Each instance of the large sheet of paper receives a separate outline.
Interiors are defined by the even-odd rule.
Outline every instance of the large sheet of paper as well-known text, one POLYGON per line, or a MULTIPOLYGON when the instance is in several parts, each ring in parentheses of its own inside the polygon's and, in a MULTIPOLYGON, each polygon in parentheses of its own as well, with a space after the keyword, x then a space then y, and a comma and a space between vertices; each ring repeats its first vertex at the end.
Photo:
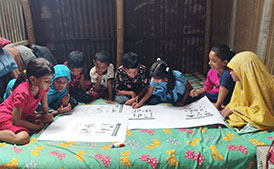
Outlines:
POLYGON ((144 106, 138 109, 132 109, 129 116, 129 120, 128 129, 134 129, 167 128, 185 128, 201 126, 209 125, 214 124, 222 124, 226 126, 226 124, 218 111, 214 106, 208 99, 207 97, 204 97, 199 100, 183 107, 165 106, 159 106, 161 105, 153 106, 144 106))
POLYGON ((122 116, 122 106, 118 105, 110 105, 106 106, 92 105, 94 106, 88 105, 90 106, 78 106, 72 111, 70 115, 61 116, 48 127, 40 136, 38 140, 70 141, 89 142, 123 142, 125 141, 128 122, 128 116, 122 116))
POLYGON ((121 105, 88 105, 78 106, 68 115, 62 116, 50 125, 41 135, 37 140, 73 141, 90 142, 121 142, 125 141, 126 133, 127 128, 132 129, 171 128, 185 128, 209 125, 214 124, 221 124, 226 125, 221 115, 211 102, 205 96, 201 99, 183 107, 166 106, 162 105, 148 106, 144 106, 138 109, 133 109, 129 106, 121 105))

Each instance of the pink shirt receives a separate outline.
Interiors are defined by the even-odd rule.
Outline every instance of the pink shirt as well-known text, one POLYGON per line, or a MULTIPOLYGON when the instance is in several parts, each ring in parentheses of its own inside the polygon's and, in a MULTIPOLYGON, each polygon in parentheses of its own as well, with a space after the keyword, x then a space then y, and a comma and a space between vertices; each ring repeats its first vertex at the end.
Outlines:
POLYGON ((32 116, 34 111, 35 111, 38 106, 38 105, 41 100, 44 93, 48 92, 49 89, 45 90, 40 90, 39 94, 37 99, 34 98, 31 93, 29 84, 28 82, 24 82, 20 84, 12 93, 1 105, 0 103, 0 114, 1 120, 0 118, 0 123, 1 125, 1 121, 8 118, 9 120, 12 115, 13 107, 15 106, 19 108, 22 108, 22 113, 21 113, 23 118, 27 118, 28 116, 32 116))
POLYGON ((218 77, 218 71, 216 70, 210 69, 207 74, 207 78, 205 82, 205 85, 203 89, 205 92, 216 93, 220 92, 219 91, 220 85, 220 78, 222 77, 218 77))

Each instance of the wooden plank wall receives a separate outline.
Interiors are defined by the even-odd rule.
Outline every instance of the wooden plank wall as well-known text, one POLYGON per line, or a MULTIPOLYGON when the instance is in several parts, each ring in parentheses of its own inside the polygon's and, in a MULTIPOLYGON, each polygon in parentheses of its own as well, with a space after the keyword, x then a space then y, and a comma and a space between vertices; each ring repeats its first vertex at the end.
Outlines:
MULTIPOLYGON (((206 0, 125 0, 124 8, 125 44, 125 52, 136 52, 141 58, 142 63, 149 67, 154 60, 159 57, 168 62, 172 68, 179 69, 184 72, 202 72, 203 68, 203 60, 206 0)), ((92 59, 95 53, 101 50, 105 50, 110 51, 113 57, 113 63, 116 64, 116 0, 34 0, 30 0, 36 39, 36 43, 48 46, 60 63, 66 59, 66 55, 72 50, 82 50, 86 55, 88 68, 92 67, 92 59)))
POLYGON ((0 36, 5 38, 11 41, 11 43, 17 42, 21 41, 26 40, 26 34, 24 25, 23 12, 21 0, 0 0, 0 36))
MULTIPOLYGON (((212 19, 212 45, 220 44, 221 43, 230 44, 235 52, 238 52, 247 50, 252 51, 256 53, 261 57, 265 64, 269 69, 270 73, 274 74, 274 12, 272 9, 270 16, 272 17, 269 19, 270 25, 267 31, 269 35, 266 36, 267 40, 264 46, 263 46, 265 50, 262 55, 258 48, 259 44, 261 43, 260 40, 265 40, 259 36, 261 36, 260 31, 262 24, 267 24, 262 22, 263 18, 264 6, 265 0, 213 0, 212 7, 213 12, 212 19), (236 3, 236 8, 233 8, 233 3, 236 3), (234 18, 233 16, 233 12, 237 12, 234 18)), ((271 8, 274 9, 274 6, 271 8)))
MULTIPOLYGON (((115 56, 116 52, 116 10, 115 1, 109 0, 46 0, 30 0, 36 39, 37 44, 48 46, 56 58, 59 63, 65 62, 67 54, 74 50, 80 50, 86 55, 86 65, 89 69, 92 65, 92 61, 95 53, 104 50, 111 52, 112 56, 115 56)), ((117 58, 113 57, 114 64, 117 58)))
POLYGON ((172 68, 180 70, 184 72, 203 72, 203 61, 205 26, 206 0, 190 0, 192 1, 172 0, 126 0, 125 5, 125 52, 133 51, 139 54, 141 61, 147 65, 150 65, 159 57, 167 62, 172 68))

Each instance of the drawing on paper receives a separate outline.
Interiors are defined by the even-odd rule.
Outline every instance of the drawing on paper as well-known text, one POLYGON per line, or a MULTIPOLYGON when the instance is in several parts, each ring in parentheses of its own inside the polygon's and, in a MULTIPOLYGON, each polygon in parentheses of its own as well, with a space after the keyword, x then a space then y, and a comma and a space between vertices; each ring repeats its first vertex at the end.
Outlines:
POLYGON ((117 136, 117 134, 120 128, 121 124, 122 123, 91 123, 85 122, 87 123, 77 123, 73 131, 78 134, 84 135, 95 136, 93 135, 100 136, 117 136))
POLYGON ((134 109, 132 112, 131 117, 129 117, 129 120, 151 120, 155 119, 155 111, 154 113, 151 109, 145 108, 141 108, 143 109, 134 109))
POLYGON ((190 120, 194 119, 205 118, 211 116, 215 115, 214 114, 207 110, 206 107, 207 106, 200 106, 196 108, 193 108, 185 106, 184 108, 184 112, 186 116, 186 120, 190 120))
POLYGON ((123 106, 121 105, 114 105, 112 106, 100 106, 96 107, 96 111, 98 114, 102 114, 117 113, 121 113, 123 108, 123 106))

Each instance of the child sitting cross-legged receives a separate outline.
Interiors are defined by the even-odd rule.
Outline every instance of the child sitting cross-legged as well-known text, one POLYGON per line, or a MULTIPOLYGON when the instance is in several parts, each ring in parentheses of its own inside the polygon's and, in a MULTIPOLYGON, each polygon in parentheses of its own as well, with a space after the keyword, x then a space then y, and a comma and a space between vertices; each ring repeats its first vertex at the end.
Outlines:
POLYGON ((93 101, 94 100, 100 98, 108 98, 108 103, 111 103, 113 100, 113 86, 112 88, 113 83, 112 82, 114 78, 114 68, 113 64, 109 63, 111 62, 111 57, 109 52, 103 51, 99 51, 101 52, 96 53, 93 62, 95 66, 90 70, 90 75, 92 86, 92 87, 89 91, 89 95, 92 96, 93 101))
POLYGON ((115 83, 115 88, 116 92, 115 101, 121 104, 131 105, 139 100, 145 93, 147 89, 148 81, 147 73, 146 71, 146 67, 143 65, 139 63, 139 59, 138 55, 132 52, 130 52, 123 55, 122 64, 118 69, 116 74, 115 83))

